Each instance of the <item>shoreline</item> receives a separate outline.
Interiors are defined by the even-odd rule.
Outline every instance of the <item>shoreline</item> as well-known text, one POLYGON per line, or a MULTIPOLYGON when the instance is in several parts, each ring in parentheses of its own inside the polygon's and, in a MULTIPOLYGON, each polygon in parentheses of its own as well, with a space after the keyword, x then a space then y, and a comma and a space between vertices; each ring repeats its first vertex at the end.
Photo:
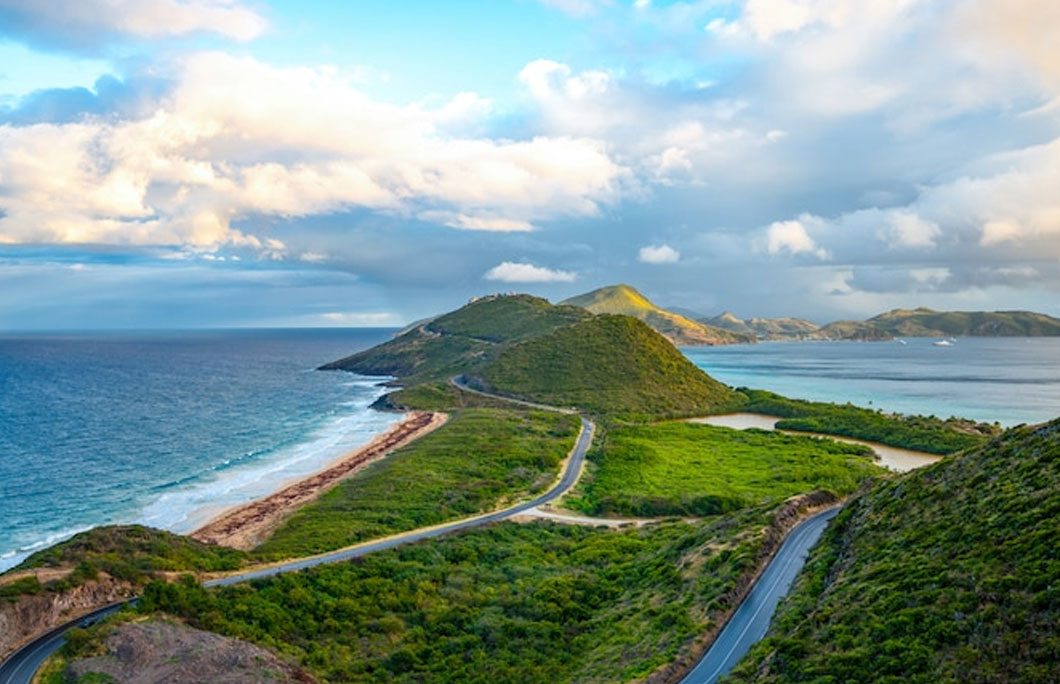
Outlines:
POLYGON ((732 413, 686 419, 689 422, 741 430, 752 428, 774 431, 796 436, 805 436, 830 439, 840 442, 865 446, 873 450, 876 463, 894 472, 905 472, 929 465, 943 459, 940 455, 896 447, 866 440, 817 432, 786 430, 778 430, 775 424, 784 418, 764 414, 745 412, 732 413))
POLYGON ((436 412, 411 412, 405 419, 375 437, 368 443, 341 456, 314 473, 293 482, 288 481, 271 493, 257 499, 222 510, 187 536, 202 542, 246 550, 256 547, 298 509, 314 500, 340 482, 383 458, 393 450, 401 447, 441 426, 448 418, 447 414, 436 412))

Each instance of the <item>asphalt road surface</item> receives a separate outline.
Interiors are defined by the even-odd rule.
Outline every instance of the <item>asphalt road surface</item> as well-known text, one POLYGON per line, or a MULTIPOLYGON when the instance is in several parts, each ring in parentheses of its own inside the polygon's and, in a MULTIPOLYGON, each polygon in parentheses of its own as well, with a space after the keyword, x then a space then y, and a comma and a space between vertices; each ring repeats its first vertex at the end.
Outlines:
POLYGON ((680 684, 713 684, 721 676, 729 672, 752 645, 765 636, 773 614, 780 599, 787 594, 794 579, 805 563, 810 550, 819 539, 828 523, 841 509, 833 508, 814 515, 793 528, 768 566, 704 656, 680 684))
MULTIPOLYGON (((387 538, 324 554, 278 564, 205 582, 203 586, 217 586, 230 585, 300 570, 323 564, 340 562, 378 551, 500 521, 550 501, 565 493, 575 484, 581 473, 586 453, 591 444, 595 425, 582 416, 581 430, 560 481, 547 492, 529 501, 492 513, 395 535, 387 538)), ((0 665, 0 684, 30 684, 35 673, 47 657, 59 649, 65 641, 65 634, 69 629, 98 621, 119 610, 123 602, 99 610, 60 626, 38 637, 15 652, 0 665)), ((572 411, 515 401, 538 408, 568 413, 572 411)))

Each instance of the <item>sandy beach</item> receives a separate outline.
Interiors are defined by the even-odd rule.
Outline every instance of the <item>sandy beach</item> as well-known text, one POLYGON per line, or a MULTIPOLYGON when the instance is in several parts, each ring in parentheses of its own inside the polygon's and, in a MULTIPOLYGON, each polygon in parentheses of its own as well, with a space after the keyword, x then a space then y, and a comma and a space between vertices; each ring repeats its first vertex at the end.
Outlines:
POLYGON ((321 471, 288 485, 267 496, 226 510, 189 536, 201 541, 246 550, 256 547, 297 509, 313 500, 345 478, 349 477, 386 456, 390 451, 405 445, 444 424, 448 417, 445 413, 414 412, 407 418, 365 445, 345 455, 321 471))

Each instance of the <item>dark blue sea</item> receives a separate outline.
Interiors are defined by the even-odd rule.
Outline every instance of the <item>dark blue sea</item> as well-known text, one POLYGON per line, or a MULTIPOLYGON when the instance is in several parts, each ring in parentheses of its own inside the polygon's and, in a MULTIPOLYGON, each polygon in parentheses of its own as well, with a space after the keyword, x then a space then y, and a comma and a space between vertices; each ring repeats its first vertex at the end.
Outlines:
POLYGON ((768 342, 751 345, 682 349, 697 366, 727 384, 771 390, 788 396, 830 402, 850 402, 894 412, 940 416, 958 416, 1010 426, 1022 423, 1035 423, 1060 417, 1060 338, 959 338, 949 346, 935 346, 936 339, 908 338, 900 342, 768 342))
POLYGON ((0 571, 14 565, 32 551, 99 524, 139 522, 184 533, 196 528, 221 508, 265 495, 287 480, 313 472, 340 455, 364 443, 400 417, 367 409, 384 391, 376 385, 383 379, 312 370, 317 366, 388 339, 394 331, 319 329, 21 335, 0 335, 0 571))

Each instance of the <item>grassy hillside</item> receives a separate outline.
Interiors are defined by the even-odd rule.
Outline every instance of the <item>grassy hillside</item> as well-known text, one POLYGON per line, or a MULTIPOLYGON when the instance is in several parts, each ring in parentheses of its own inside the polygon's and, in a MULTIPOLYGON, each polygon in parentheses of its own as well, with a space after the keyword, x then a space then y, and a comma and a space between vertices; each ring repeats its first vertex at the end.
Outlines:
POLYGON ((150 585, 140 608, 145 614, 160 611, 186 620, 194 626, 238 637, 285 653, 324 682, 457 682, 487 684, 638 682, 689 649, 695 637, 714 627, 735 599, 733 591, 756 567, 767 547, 772 513, 765 508, 692 524, 677 522, 620 531, 541 523, 503 523, 457 535, 373 554, 355 562, 329 565, 236 587, 208 589, 182 583, 150 585))
POLYGON ((593 313, 627 315, 643 321, 676 345, 693 346, 728 344, 754 341, 754 336, 713 327, 659 307, 631 286, 622 284, 602 288, 565 300, 562 304, 584 308, 593 313))
POLYGON ((618 418, 633 419, 708 414, 737 406, 744 398, 697 368, 664 338, 641 321, 625 316, 599 315, 532 340, 502 349, 495 360, 476 371, 474 378, 496 391, 558 406, 575 406, 590 412, 618 418))
POLYGON ((769 638, 753 649, 730 681, 783 682, 1060 682, 1060 557, 1057 551, 1060 527, 1060 420, 1045 425, 1012 430, 984 447, 881 484, 849 504, 814 551, 793 593, 779 610, 769 638))
POLYGON ((1060 336, 1060 319, 1043 314, 1025 311, 977 312, 941 312, 926 308, 919 308, 911 310, 896 309, 871 318, 868 322, 892 335, 901 336, 1060 336))
POLYGON ((270 557, 286 557, 324 552, 374 538, 492 510, 504 502, 545 490, 559 474, 559 464, 573 446, 581 424, 576 417, 553 413, 526 413, 485 409, 468 409, 453 416, 447 424, 341 483, 314 502, 300 509, 256 551, 270 557))
POLYGON ((119 525, 98 527, 76 535, 70 539, 33 554, 8 574, 31 569, 49 569, 70 571, 64 577, 42 584, 32 577, 7 584, 0 584, 0 598, 14 598, 23 594, 33 594, 42 591, 64 591, 96 578, 101 573, 140 585, 161 572, 217 572, 237 569, 245 563, 248 555, 237 550, 205 544, 184 536, 138 525, 119 525))
POLYGON ((527 295, 485 297, 414 328, 385 343, 323 366, 322 370, 344 370, 365 375, 392 375, 406 384, 443 378, 460 373, 490 358, 500 344, 524 340, 589 317, 589 313, 574 307, 553 306, 547 300, 527 295))
POLYGON ((608 431, 590 456, 594 466, 575 494, 566 500, 566 506, 596 515, 653 516, 669 515, 700 516, 730 512, 744 507, 783 500, 797 494, 823 489, 841 496, 855 491, 866 479, 886 472, 874 464, 869 448, 822 439, 755 430, 744 431, 682 422, 671 422, 652 425, 616 427, 608 431))
POLYGON ((830 434, 872 441, 903 448, 937 454, 946 454, 980 445, 1001 431, 999 426, 956 418, 940 419, 933 416, 908 416, 884 413, 848 404, 843 405, 792 399, 766 391, 742 388, 738 390, 750 399, 744 410, 782 417, 775 427, 782 429, 830 434))
POLYGON ((852 320, 842 320, 825 325, 811 335, 816 339, 856 341, 882 341, 892 339, 893 335, 881 329, 872 323, 852 320))

